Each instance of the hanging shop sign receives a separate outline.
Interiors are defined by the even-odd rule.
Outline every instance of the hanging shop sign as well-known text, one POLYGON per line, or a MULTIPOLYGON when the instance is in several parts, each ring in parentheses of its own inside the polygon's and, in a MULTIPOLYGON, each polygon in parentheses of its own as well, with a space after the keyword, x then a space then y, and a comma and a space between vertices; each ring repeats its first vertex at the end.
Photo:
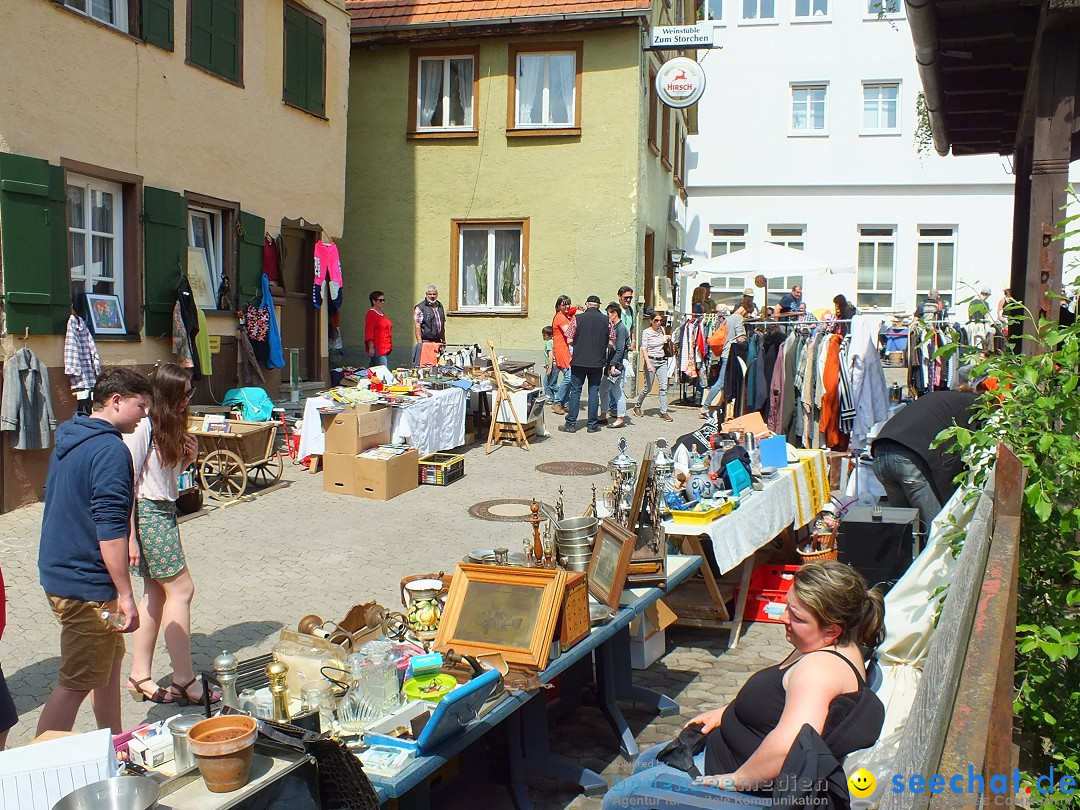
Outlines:
POLYGON ((656 91, 661 101, 668 106, 674 108, 686 108, 697 102, 704 92, 706 79, 704 70, 698 62, 685 57, 677 57, 663 63, 656 77, 656 91))
POLYGON ((699 24, 694 25, 672 26, 658 26, 650 29, 650 48, 714 48, 713 31, 712 24, 699 24))

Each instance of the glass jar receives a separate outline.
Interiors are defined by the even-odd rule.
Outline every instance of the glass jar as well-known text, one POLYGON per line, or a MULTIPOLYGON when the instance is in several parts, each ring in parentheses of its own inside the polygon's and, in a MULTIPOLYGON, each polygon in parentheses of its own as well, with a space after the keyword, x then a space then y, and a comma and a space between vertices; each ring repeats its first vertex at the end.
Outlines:
POLYGON ((303 711, 319 711, 320 731, 325 732, 332 731, 334 711, 335 707, 331 684, 326 681, 308 681, 301 687, 301 699, 303 711))

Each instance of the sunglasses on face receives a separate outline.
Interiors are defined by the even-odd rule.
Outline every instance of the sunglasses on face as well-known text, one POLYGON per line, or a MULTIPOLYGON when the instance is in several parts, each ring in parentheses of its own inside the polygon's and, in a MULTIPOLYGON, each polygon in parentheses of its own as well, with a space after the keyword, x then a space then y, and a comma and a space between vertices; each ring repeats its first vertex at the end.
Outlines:
POLYGON ((377 302, 384 302, 387 300, 384 298, 378 298, 374 300, 377 302))
POLYGON ((622 300, 630 300, 632 299, 632 295, 626 295, 621 297, 622 300))

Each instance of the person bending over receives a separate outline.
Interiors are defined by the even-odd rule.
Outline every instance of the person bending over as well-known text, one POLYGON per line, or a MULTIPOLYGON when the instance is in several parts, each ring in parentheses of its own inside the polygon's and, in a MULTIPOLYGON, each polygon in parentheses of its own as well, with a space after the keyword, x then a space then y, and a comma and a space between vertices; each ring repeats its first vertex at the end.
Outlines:
MULTIPOLYGON (((884 708, 866 684, 865 659, 884 637, 884 603, 879 591, 868 591, 861 574, 836 560, 805 565, 795 573, 783 619, 787 640, 794 649, 781 663, 759 671, 749 678, 729 705, 699 713, 685 727, 699 725, 706 736, 703 775, 693 782, 721 789, 708 806, 735 807, 758 802, 768 793, 804 723, 823 736, 837 759, 876 742, 884 719, 884 708), (836 722, 829 709, 838 709, 843 702, 859 713, 837 734, 826 730, 826 719, 836 722)), ((679 795, 692 789, 689 774, 656 761, 662 744, 640 754, 632 776, 614 786, 604 797, 604 809, 635 806, 636 793, 653 787, 662 775, 679 795)))

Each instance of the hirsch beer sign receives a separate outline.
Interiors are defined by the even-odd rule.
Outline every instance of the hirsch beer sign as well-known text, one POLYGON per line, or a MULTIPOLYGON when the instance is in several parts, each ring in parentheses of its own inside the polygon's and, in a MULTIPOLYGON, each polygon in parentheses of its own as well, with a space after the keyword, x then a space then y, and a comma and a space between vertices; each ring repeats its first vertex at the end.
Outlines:
POLYGON ((656 91, 661 101, 670 107, 677 108, 685 108, 697 102, 703 94, 706 80, 704 71, 697 61, 684 57, 676 57, 664 63, 656 76, 656 91))

